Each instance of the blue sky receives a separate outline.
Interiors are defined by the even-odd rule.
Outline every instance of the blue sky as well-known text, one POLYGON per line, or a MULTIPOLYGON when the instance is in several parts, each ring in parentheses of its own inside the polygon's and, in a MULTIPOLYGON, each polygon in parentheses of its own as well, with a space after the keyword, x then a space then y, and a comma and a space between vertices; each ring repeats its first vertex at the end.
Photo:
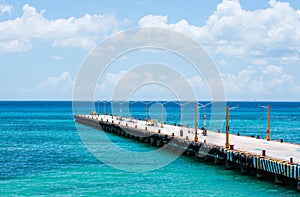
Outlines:
MULTIPOLYGON (((234 1, 224 0, 198 1, 194 0, 189 2, 177 1, 145 1, 141 0, 133 1, 98 1, 94 0, 76 1, 67 0, 61 1, 27 1, 19 0, 9 1, 0 1, 0 43, 1 89, 0 100, 71 100, 74 81, 79 68, 88 52, 105 39, 119 31, 133 28, 151 26, 167 28, 175 30, 185 34, 201 44, 208 52, 218 67, 225 87, 226 96, 228 100, 279 100, 300 101, 300 80, 298 76, 300 72, 299 64, 300 60, 300 2, 296 0, 285 0, 280 1, 272 0, 246 0, 234 1)), ((120 68, 106 74, 116 80, 120 77, 125 68, 120 68)), ((190 82, 197 86, 199 79, 191 74, 190 82)), ((96 91, 109 95, 109 88, 101 88, 96 91)), ((107 78, 105 83, 112 87, 115 82, 107 78)), ((135 62, 131 56, 126 63, 135 62)), ((198 96, 200 100, 210 98, 198 96)))

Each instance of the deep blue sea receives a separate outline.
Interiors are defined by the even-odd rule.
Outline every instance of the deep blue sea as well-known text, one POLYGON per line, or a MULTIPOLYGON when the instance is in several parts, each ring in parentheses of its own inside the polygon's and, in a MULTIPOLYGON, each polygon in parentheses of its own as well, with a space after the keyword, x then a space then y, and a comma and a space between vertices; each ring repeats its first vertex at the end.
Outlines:
MULTIPOLYGON (((288 187, 276 186, 273 182, 259 181, 253 176, 242 176, 238 171, 224 170, 224 166, 217 166, 209 163, 201 162, 183 155, 170 164, 158 170, 140 173, 133 173, 118 170, 108 166, 96 159, 84 146, 77 132, 73 117, 72 102, 20 101, 1 101, 0 106, 0 196, 102 196, 115 195, 138 196, 280 196, 299 196, 299 192, 288 187)), ((259 102, 229 102, 230 107, 239 105, 239 108, 232 110, 230 114, 230 128, 232 133, 240 132, 242 136, 259 135, 264 138, 267 124, 267 110, 257 106, 271 104, 271 138, 277 140, 281 138, 288 142, 300 143, 300 102, 294 102, 259 102)), ((155 103, 148 103, 148 115, 159 120, 161 116, 167 122, 171 124, 175 123, 180 124, 181 118, 177 115, 181 109, 175 103, 169 103, 164 106, 164 112, 160 113, 161 106, 153 107, 155 103)), ((139 152, 153 150, 153 147, 107 133, 110 139, 121 147, 139 152)), ((124 116, 133 116, 141 119, 145 118, 145 103, 134 103, 129 110, 121 110, 124 116)), ((95 111, 103 113, 104 109, 104 103, 95 103, 95 111)), ((79 125, 88 133, 101 132, 92 128, 79 125)), ((109 113, 113 113, 110 103, 105 103, 105 110, 109 113)), ((203 120, 203 111, 199 108, 199 127, 203 120)), ((207 110, 208 126, 211 113, 208 105, 207 110)), ((193 125, 192 121, 185 120, 181 123, 193 125)), ((83 109, 77 112, 90 112, 92 109, 83 109)), ((115 114, 120 111, 115 109, 115 114)), ((223 126, 220 130, 224 130, 223 126)))

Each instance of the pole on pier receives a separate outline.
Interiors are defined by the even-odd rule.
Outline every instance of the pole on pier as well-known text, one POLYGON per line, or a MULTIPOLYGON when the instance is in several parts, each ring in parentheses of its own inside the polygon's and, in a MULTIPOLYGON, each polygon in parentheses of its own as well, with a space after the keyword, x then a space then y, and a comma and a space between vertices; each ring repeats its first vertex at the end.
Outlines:
POLYGON ((148 103, 146 103, 146 124, 148 121, 148 103))
POLYGON ((266 136, 268 142, 269 140, 270 142, 271 137, 270 139, 270 105, 268 105, 268 121, 267 132, 266 130, 267 138, 266 136))
POLYGON ((132 122, 132 103, 129 102, 130 106, 130 119, 132 122))
POLYGON ((200 104, 201 106, 197 108, 202 108, 203 106, 203 135, 207 136, 205 135, 207 135, 206 125, 207 121, 206 110, 206 106, 211 105, 213 102, 205 104, 200 104))
POLYGON ((268 111, 268 123, 266 133, 266 137, 267 141, 270 141, 271 140, 270 135, 270 105, 266 106, 263 106, 259 105, 259 107, 264 108, 266 108, 268 111))
POLYGON ((204 128, 206 131, 206 106, 205 104, 203 109, 204 111, 203 122, 204 120, 203 126, 204 124, 204 128))
POLYGON ((226 110, 226 140, 225 147, 228 148, 230 147, 229 138, 229 108, 227 105, 226 110))
POLYGON ((195 134, 194 141, 197 142, 198 142, 198 132, 197 134, 198 128, 198 104, 196 104, 195 107, 195 134))
POLYGON ((182 130, 183 124, 183 105, 184 104, 180 103, 180 108, 181 112, 180 117, 180 130, 182 130))
POLYGON ((163 128, 164 116, 164 104, 162 103, 161 102, 162 108, 161 107, 162 112, 161 110, 162 115, 161 128, 163 128))
POLYGON ((122 122, 122 102, 120 102, 120 119, 122 122))

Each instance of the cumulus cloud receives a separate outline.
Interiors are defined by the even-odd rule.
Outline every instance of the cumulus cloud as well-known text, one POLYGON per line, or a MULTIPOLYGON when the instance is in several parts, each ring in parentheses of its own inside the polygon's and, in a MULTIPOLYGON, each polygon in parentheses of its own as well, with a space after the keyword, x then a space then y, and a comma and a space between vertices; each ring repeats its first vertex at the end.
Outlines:
POLYGON ((41 82, 38 86, 38 89, 43 92, 56 95, 61 94, 69 94, 71 93, 73 89, 74 81, 71 76, 70 73, 66 72, 64 72, 58 76, 54 77, 50 77, 45 81, 41 82))
POLYGON ((168 18, 167 16, 157 15, 149 15, 144 17, 139 20, 139 26, 146 27, 168 27, 168 18))
POLYGON ((0 15, 6 13, 10 14, 13 8, 13 6, 12 5, 0 4, 0 15))
POLYGON ((222 74, 223 81, 226 89, 226 92, 230 91, 236 94, 242 94, 247 91, 245 89, 245 88, 251 80, 253 75, 256 71, 252 68, 250 67, 244 70, 243 70, 236 74, 222 74))
POLYGON ((32 48, 32 44, 30 40, 22 39, 9 39, 5 40, 0 40, 0 53, 18 52, 25 52, 31 49, 32 48))
POLYGON ((186 79, 195 92, 196 95, 199 100, 211 100, 211 94, 210 90, 207 85, 207 84, 203 78, 201 76, 197 75, 198 76, 193 76, 186 79))
MULTIPOLYGON (((300 86, 296 84, 294 77, 290 74, 287 74, 282 66, 270 65, 257 69, 250 66, 234 74, 225 73, 221 73, 220 77, 222 78, 224 85, 227 99, 232 100, 296 100, 300 98, 300 86)), ((196 96, 200 100, 208 100, 212 99, 210 90, 205 81, 201 76, 191 76, 181 80, 177 79, 173 80, 166 78, 167 77, 162 75, 157 77, 168 80, 174 85, 179 87, 183 80, 185 80, 193 90, 196 96)), ((107 99, 107 100, 111 99, 116 86, 120 80, 126 76, 127 71, 122 71, 118 73, 107 73, 103 79, 98 85, 96 91, 96 98, 107 99)), ((154 84, 141 87, 134 93, 132 98, 141 100, 145 99, 162 100, 175 97, 165 88, 154 84)), ((131 84, 141 80, 138 79, 142 76, 137 74, 136 75, 132 74, 127 78, 125 79, 126 83, 122 83, 122 87, 126 89, 127 87, 130 89, 131 84)), ((145 74, 144 81, 154 79, 153 76, 145 74)))
POLYGON ((274 76, 279 76, 277 75, 282 74, 283 70, 284 69, 280 66, 270 65, 266 67, 262 70, 262 73, 266 75, 271 74, 276 75, 274 76))
POLYGON ((293 76, 284 72, 284 70, 282 66, 269 65, 269 66, 258 69, 254 69, 253 67, 249 67, 241 71, 236 74, 222 74, 222 76, 227 94, 229 98, 239 98, 260 99, 291 99, 291 100, 299 98, 300 95, 298 90, 299 86, 296 84, 293 76))
POLYGON ((226 60, 223 59, 219 61, 218 64, 218 65, 222 66, 226 66, 227 64, 226 60))
POLYGON ((266 60, 262 59, 254 59, 251 63, 255 65, 267 65, 268 63, 266 60))
POLYGON ((172 74, 166 74, 158 72, 151 73, 146 71, 141 73, 140 70, 129 70, 125 70, 118 73, 109 73, 105 74, 97 86, 96 93, 96 98, 100 98, 103 100, 125 100, 129 99, 128 96, 130 96, 130 99, 137 100, 175 100, 179 99, 184 100, 189 100, 197 98, 204 98, 210 99, 205 82, 201 77, 196 76, 189 78, 180 77, 178 74, 174 79, 172 74), (129 90, 130 94, 127 94, 129 90), (191 94, 191 90, 194 95, 191 94))
POLYGON ((148 15, 139 20, 139 25, 142 27, 149 26, 170 28, 188 35, 192 37, 209 48, 211 52, 218 54, 241 56, 249 55, 261 57, 262 56, 288 56, 300 52, 300 17, 299 10, 296 10, 289 5, 289 3, 284 3, 274 0, 269 1, 269 8, 252 11, 250 11, 243 9, 239 1, 223 0, 218 6, 216 10, 209 18, 203 26, 195 26, 188 23, 189 22, 183 19, 175 23, 169 23, 167 16, 162 16, 148 15))
MULTIPOLYGON (((79 18, 74 17, 66 18, 60 18, 52 20, 48 19, 43 16, 45 10, 38 11, 33 7, 27 4, 23 6, 23 13, 21 17, 18 17, 12 20, 8 20, 0 23, 0 52, 20 52, 29 50, 32 46, 32 40, 37 39, 51 42, 52 46, 69 47, 79 47, 87 50, 96 46, 97 42, 107 34, 109 34, 117 30, 120 24, 123 24, 113 14, 99 15, 93 15, 87 14, 79 18)), ((11 9, 5 8, 6 9, 0 7, 0 12, 7 12, 11 9)))

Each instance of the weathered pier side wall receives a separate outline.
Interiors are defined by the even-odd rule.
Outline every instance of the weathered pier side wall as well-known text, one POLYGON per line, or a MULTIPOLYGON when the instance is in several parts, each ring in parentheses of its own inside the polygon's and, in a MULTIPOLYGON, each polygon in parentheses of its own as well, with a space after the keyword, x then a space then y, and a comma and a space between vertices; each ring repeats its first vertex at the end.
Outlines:
POLYGON ((242 174, 255 174, 258 178, 263 179, 267 178, 268 179, 272 178, 276 184, 292 184, 296 186, 299 192, 300 190, 300 165, 277 159, 238 150, 226 149, 225 147, 217 146, 213 144, 197 142, 192 142, 188 139, 182 139, 177 136, 162 134, 158 131, 157 133, 135 128, 131 128, 127 126, 121 125, 117 122, 110 122, 107 120, 90 118, 84 115, 75 115, 76 122, 112 133, 139 141, 143 143, 147 143, 157 147, 161 147, 167 144, 170 148, 170 151, 180 151, 184 148, 185 149, 184 154, 198 158, 202 158, 206 161, 212 162, 216 164, 220 164, 225 165, 227 169, 236 169, 240 170, 242 174))

